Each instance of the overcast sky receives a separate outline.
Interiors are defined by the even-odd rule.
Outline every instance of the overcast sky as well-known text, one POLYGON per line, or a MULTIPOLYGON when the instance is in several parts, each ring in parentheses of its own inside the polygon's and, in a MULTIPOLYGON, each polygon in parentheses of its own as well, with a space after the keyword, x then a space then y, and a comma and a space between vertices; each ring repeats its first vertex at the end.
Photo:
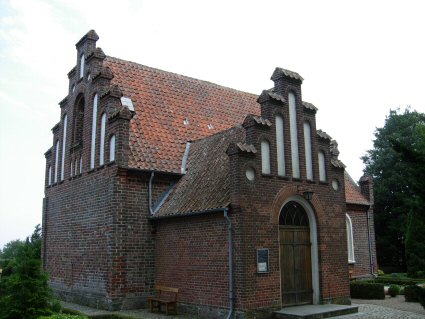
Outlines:
POLYGON ((59 102, 66 96, 68 89, 67 73, 76 65, 75 43, 91 29, 95 29, 100 38, 97 44, 109 55, 257 94, 273 85, 270 77, 277 66, 298 72, 303 78, 303 100, 313 103, 319 110, 316 116, 317 128, 324 130, 339 143, 340 157, 355 180, 361 178, 363 166, 360 157, 371 147, 375 128, 383 126, 390 109, 404 108, 408 105, 420 112, 425 112, 425 21, 422 1, 269 1, 265 0, 257 1, 188 1, 72 0, 0 0, 0 247, 14 239, 22 239, 31 234, 36 224, 41 223, 45 168, 44 152, 51 147, 53 142, 51 129, 60 119, 59 102))

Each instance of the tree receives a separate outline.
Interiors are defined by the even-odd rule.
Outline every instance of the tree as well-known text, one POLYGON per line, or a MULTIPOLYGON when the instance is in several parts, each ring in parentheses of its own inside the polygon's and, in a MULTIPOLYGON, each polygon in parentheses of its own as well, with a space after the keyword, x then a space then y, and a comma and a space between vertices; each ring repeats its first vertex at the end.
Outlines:
POLYGON ((423 278, 425 275, 425 197, 425 123, 419 123, 415 126, 414 133, 414 144, 410 145, 406 145, 397 140, 392 140, 393 147, 401 156, 403 161, 415 168, 409 178, 413 195, 412 197, 406 199, 406 203, 408 204, 410 209, 409 214, 409 221, 407 226, 406 241, 406 251, 407 267, 409 275, 413 277, 419 277, 423 278))
POLYGON ((402 113, 391 110, 386 119, 384 127, 376 129, 373 149, 368 151, 362 158, 365 165, 364 173, 374 177, 375 217, 376 238, 378 259, 381 266, 392 266, 406 271, 407 267, 405 247, 406 236, 409 223, 409 217, 412 210, 411 198, 418 198, 414 187, 415 181, 413 177, 417 175, 418 169, 416 165, 412 165, 405 157, 397 145, 409 149, 413 146, 420 147, 420 136, 417 132, 417 127, 425 124, 425 114, 412 111, 408 108, 402 113))
POLYGON ((32 235, 26 239, 22 246, 15 244, 9 246, 18 246, 15 257, 9 263, 10 273, 2 277, 0 283, 0 319, 28 319, 37 318, 42 315, 50 314, 52 305, 52 294, 47 282, 48 278, 47 273, 42 270, 41 263, 41 229, 39 224, 32 235))

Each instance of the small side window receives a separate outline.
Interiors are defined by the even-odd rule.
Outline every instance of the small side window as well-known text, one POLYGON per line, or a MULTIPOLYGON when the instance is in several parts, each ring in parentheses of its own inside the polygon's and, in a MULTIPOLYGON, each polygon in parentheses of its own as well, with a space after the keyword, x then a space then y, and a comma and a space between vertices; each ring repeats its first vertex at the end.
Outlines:
POLYGON ((85 56, 83 53, 80 58, 80 78, 83 78, 84 74, 85 62, 85 56))
POLYGON ((319 179, 321 182, 325 182, 327 180, 326 173, 325 156, 323 151, 319 151, 318 153, 319 171, 319 179))
POLYGON ((109 146, 109 161, 111 162, 115 161, 115 146, 116 140, 115 135, 113 135, 110 137, 109 146))
POLYGON ((265 174, 269 174, 271 173, 270 156, 270 145, 268 141, 264 140, 262 141, 261 142, 261 149, 262 169, 262 173, 265 174))
POLYGON ((354 251, 353 229, 353 228, 351 219, 347 213, 346 215, 346 223, 347 241, 348 261, 349 263, 353 263, 355 262, 354 251))
POLYGON ((106 115, 104 112, 101 117, 101 127, 100 144, 99 163, 99 165, 104 165, 104 149, 105 139, 106 121, 106 115))
POLYGON ((51 165, 49 165, 48 170, 48 186, 51 186, 52 178, 52 169, 51 165))

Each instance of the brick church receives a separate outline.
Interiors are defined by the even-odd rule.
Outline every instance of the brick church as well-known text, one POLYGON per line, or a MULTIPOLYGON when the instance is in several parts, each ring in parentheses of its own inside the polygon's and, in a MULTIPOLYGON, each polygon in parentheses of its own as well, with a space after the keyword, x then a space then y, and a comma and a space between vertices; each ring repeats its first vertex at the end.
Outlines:
POLYGON ((46 153, 45 197, 43 204, 43 261, 55 293, 65 300, 111 310, 146 307, 146 297, 153 295, 155 284, 179 288, 178 302, 181 309, 215 318, 234 313, 242 317, 300 304, 350 303, 349 279, 374 276, 377 271, 373 218, 373 180, 363 176, 358 184, 353 181, 338 158, 338 145, 327 133, 316 128, 316 106, 302 100, 301 87, 303 79, 298 73, 277 67, 271 76, 274 86, 256 95, 108 56, 95 44, 99 37, 92 29, 76 43, 77 62, 68 74, 69 81, 68 94, 60 103, 60 120, 53 128, 53 145, 46 153))

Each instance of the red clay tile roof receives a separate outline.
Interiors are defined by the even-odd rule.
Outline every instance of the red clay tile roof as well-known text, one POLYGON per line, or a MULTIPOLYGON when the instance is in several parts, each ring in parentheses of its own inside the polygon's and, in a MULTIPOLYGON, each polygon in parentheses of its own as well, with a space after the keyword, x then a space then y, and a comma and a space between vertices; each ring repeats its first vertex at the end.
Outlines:
POLYGON ((169 216, 184 215, 196 212, 204 212, 212 209, 223 208, 228 206, 230 202, 230 189, 229 158, 226 151, 230 143, 234 142, 236 143, 245 141, 245 129, 240 126, 238 126, 225 131, 197 141, 191 144, 187 164, 187 174, 182 177, 176 185, 162 206, 156 214, 154 218, 159 218, 169 216))
MULTIPOLYGON (((131 98, 135 109, 135 114, 130 123, 130 150, 129 167, 150 170, 180 173, 186 142, 201 139, 241 124, 244 120, 247 114, 260 115, 260 109, 256 95, 221 86, 208 82, 160 70, 135 63, 107 56, 104 61, 104 66, 109 67, 113 74, 112 84, 118 86, 125 97, 131 98)), ((368 201, 361 194, 356 183, 346 174, 345 184, 347 203, 363 204, 368 205, 368 201)), ((206 209, 207 206, 216 206, 211 204, 195 204, 188 206, 183 206, 174 211, 181 211, 185 207, 191 211, 198 208, 206 209)), ((318 129, 317 134, 322 137, 331 139, 328 135, 318 129)), ((301 77, 293 71, 290 76, 302 81, 301 77)), ((199 142, 199 148, 207 141, 199 142)), ((217 192, 221 198, 225 197, 221 192, 217 192)), ((172 211, 171 207, 160 211, 172 211)), ((221 156, 227 156, 223 150, 221 156)), ((197 149, 198 141, 193 147, 197 149)), ((278 69, 283 72, 288 70, 278 69)))
POLYGON ((349 174, 345 171, 344 174, 345 183, 345 187, 346 203, 349 204, 366 205, 370 205, 369 201, 361 194, 359 186, 356 184, 349 174))
POLYGON ((125 97, 129 97, 133 102, 136 112, 130 123, 131 128, 130 137, 130 152, 129 167, 136 168, 169 172, 180 172, 186 142, 196 140, 230 128, 242 123, 246 115, 250 113, 260 115, 260 108, 256 101, 258 96, 256 95, 220 86, 215 84, 152 68, 108 56, 104 61, 104 65, 110 68, 114 76, 111 83, 118 85, 125 97))

